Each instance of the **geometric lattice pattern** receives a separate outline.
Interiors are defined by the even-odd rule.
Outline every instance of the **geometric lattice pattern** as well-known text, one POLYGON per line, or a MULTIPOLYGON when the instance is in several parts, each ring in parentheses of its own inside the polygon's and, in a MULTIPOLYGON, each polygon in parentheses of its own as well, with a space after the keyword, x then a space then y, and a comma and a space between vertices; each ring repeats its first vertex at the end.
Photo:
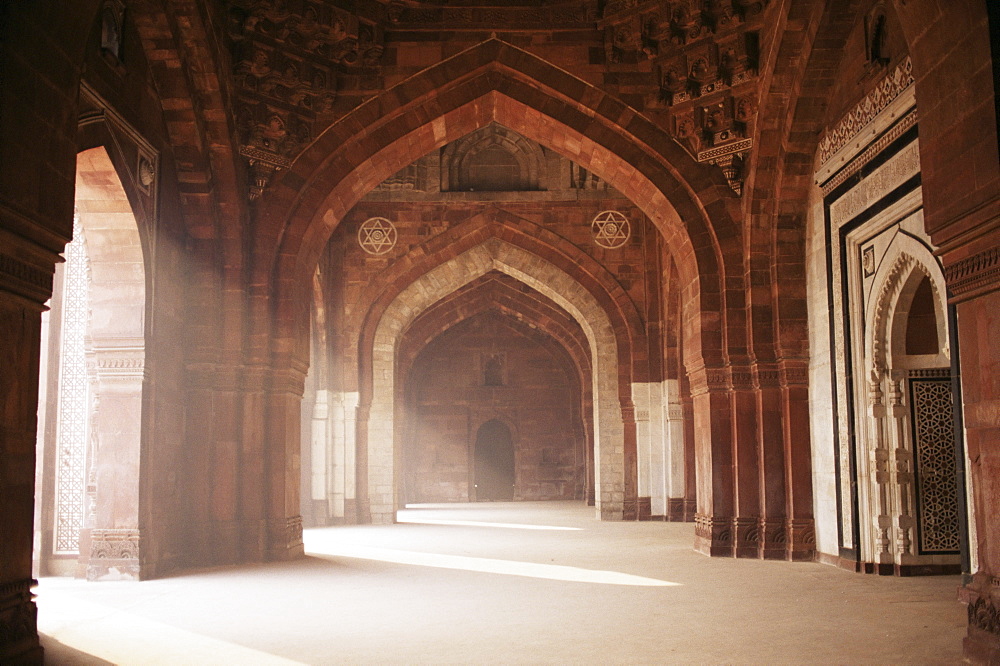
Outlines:
POLYGON ((389 251, 394 247, 397 237, 397 232, 392 222, 385 218, 375 217, 365 221, 359 229, 358 236, 359 244, 365 252, 374 255, 380 255, 389 251))
POLYGON ((89 414, 88 387, 85 354, 85 339, 89 322, 89 270, 85 244, 79 222, 77 217, 74 221, 73 240, 66 246, 63 297, 61 343, 60 347, 59 396, 56 455, 54 526, 54 553, 77 553, 79 549, 79 531, 83 527, 86 472, 85 460, 89 414))
POLYGON ((597 244, 608 249, 614 249, 620 247, 626 243, 630 236, 630 225, 626 217, 618 211, 601 211, 594 219, 592 223, 592 235, 597 244))
POLYGON ((913 417, 917 466, 917 494, 919 499, 920 551, 926 553, 960 551, 959 509, 957 495, 956 461, 954 448, 953 395, 950 381, 912 379, 911 384, 913 417))

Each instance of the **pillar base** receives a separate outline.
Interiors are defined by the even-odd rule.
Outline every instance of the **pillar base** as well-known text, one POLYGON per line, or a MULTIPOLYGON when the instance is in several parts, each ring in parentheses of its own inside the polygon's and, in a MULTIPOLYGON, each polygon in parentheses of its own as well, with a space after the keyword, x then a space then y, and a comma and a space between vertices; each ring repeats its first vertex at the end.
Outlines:
POLYGON ((815 540, 812 520, 779 520, 775 521, 756 518, 739 518, 695 515, 695 551, 714 557, 732 557, 754 559, 768 559, 792 561, 813 561, 815 556, 815 540))
POLYGON ((1000 580, 983 572, 974 576, 972 581, 959 589, 959 599, 967 605, 968 626, 966 636, 963 640, 963 657, 971 663, 994 664, 1000 663, 1000 605, 994 599, 994 590, 1000 590, 1000 580))
POLYGON ((0 583, 0 662, 19 664, 43 664, 43 653, 37 636, 37 608, 33 600, 31 588, 38 583, 31 578, 19 581, 0 583))
POLYGON ((140 556, 141 535, 139 529, 105 529, 95 528, 81 535, 81 544, 89 554, 81 563, 82 575, 89 581, 103 581, 140 580, 142 575, 140 556))
POLYGON ((694 546, 695 550, 711 557, 734 557, 734 547, 732 535, 732 519, 728 517, 718 517, 695 514, 695 539, 694 546))
POLYGON ((295 559, 304 556, 304 549, 302 537, 303 529, 301 516, 292 516, 284 519, 270 520, 268 525, 270 534, 267 556, 268 561, 279 561, 295 559))

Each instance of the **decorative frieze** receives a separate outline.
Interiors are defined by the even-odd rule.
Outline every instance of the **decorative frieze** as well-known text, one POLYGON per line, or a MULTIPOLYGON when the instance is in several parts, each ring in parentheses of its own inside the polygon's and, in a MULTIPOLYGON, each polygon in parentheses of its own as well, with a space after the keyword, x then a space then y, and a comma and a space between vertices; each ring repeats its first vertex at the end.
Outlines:
POLYGON ((1000 287, 1000 248, 994 247, 962 260, 949 264, 944 268, 945 278, 949 289, 955 299, 960 300, 985 291, 993 290, 1000 287))
POLYGON ((873 159, 907 131, 916 125, 918 120, 918 115, 915 109, 905 115, 899 122, 894 125, 884 134, 871 144, 860 154, 822 185, 822 193, 827 196, 850 177, 859 171, 873 159))
POLYGON ((920 171, 920 159, 918 141, 913 141, 870 174, 856 186, 830 204, 829 208, 831 223, 837 228, 852 219, 901 185, 920 171))
POLYGON ((565 3, 560 6, 539 6, 529 7, 509 6, 483 7, 441 6, 433 7, 404 5, 400 0, 393 0, 388 7, 389 20, 400 29, 438 24, 494 30, 500 27, 507 28, 528 27, 532 29, 547 28, 584 28, 592 25, 597 18, 595 3, 565 3))
POLYGON ((140 576, 140 547, 141 543, 140 530, 133 528, 103 529, 95 529, 89 531, 90 549, 86 572, 87 580, 138 580, 140 576))
POLYGON ((908 56, 898 65, 859 103, 853 108, 824 135, 820 142, 818 151, 820 164, 826 164, 839 150, 847 145, 864 127, 870 123, 914 82, 911 60, 908 56))

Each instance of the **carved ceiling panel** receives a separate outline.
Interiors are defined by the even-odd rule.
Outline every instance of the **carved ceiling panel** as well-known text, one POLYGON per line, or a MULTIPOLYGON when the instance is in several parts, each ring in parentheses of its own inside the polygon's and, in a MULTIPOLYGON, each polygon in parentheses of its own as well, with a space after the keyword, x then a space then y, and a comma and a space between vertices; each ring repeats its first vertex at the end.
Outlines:
POLYGON ((225 17, 226 37, 237 96, 235 113, 241 153, 248 161, 252 172, 251 200, 261 195, 274 171, 288 166, 313 139, 334 121, 381 88, 380 61, 384 48, 379 5, 373 4, 366 15, 355 14, 326 3, 306 0, 222 0, 221 7, 225 17))
POLYGON ((758 106, 759 42, 767 0, 645 0, 613 0, 606 5, 600 25, 604 29, 606 57, 609 67, 647 64, 655 77, 657 89, 649 105, 665 110, 669 132, 699 161, 719 165, 735 191, 741 192, 743 179, 742 164, 753 143, 753 132, 758 106))

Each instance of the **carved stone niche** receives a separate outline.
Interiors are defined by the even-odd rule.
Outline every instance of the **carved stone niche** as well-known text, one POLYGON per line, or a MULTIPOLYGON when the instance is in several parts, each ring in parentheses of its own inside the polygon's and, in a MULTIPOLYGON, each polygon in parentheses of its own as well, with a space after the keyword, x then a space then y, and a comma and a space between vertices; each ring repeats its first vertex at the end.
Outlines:
POLYGON ((690 0, 681 0, 680 2, 672 3, 669 20, 669 30, 670 40, 677 45, 683 45, 701 38, 707 34, 710 30, 703 20, 701 3, 690 0))
POLYGON ((688 86, 692 96, 697 97, 713 93, 722 87, 723 83, 719 76, 718 57, 717 46, 710 42, 688 51, 687 60, 689 66, 688 75, 688 86))
POLYGON ((683 54, 679 54, 659 65, 659 77, 662 101, 670 106, 690 101, 691 97, 689 90, 688 68, 687 59, 683 54))
POLYGON ((113 67, 119 65, 123 59, 122 45, 123 41, 125 7, 123 0, 103 0, 101 8, 101 54, 113 67))
POLYGON ((441 152, 441 191, 534 191, 543 189, 546 162, 542 147, 511 130, 494 123, 447 145, 441 152))

